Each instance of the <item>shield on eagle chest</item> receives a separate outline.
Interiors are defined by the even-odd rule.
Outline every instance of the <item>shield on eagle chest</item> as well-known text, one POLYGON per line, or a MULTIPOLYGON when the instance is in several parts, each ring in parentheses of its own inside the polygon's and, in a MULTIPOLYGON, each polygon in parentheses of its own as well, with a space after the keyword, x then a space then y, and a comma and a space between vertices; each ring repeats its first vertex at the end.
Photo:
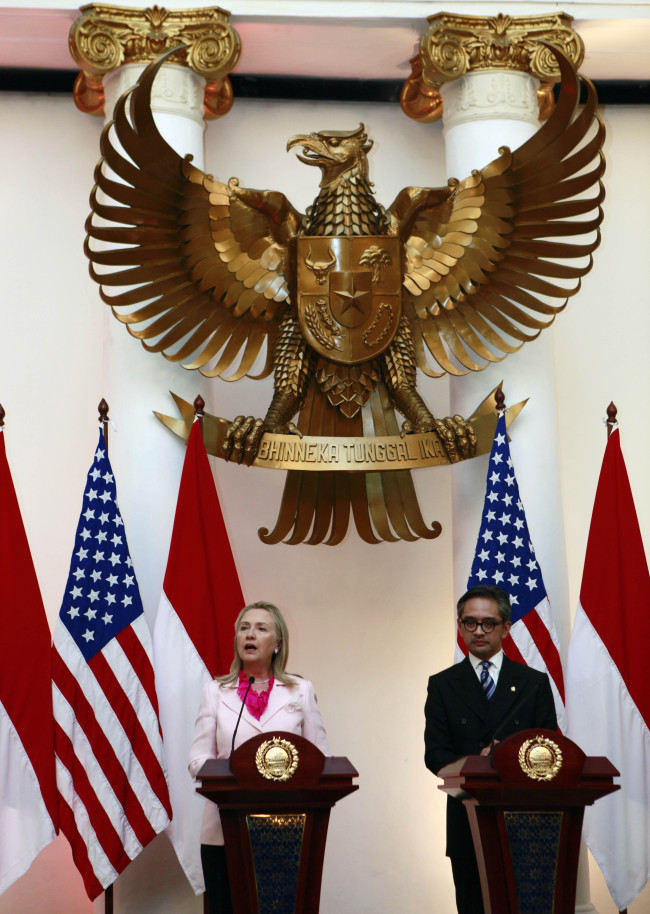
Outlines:
POLYGON ((376 357, 390 345, 398 327, 402 311, 400 250, 398 237, 388 236, 304 236, 298 239, 297 303, 299 320, 304 337, 318 353, 331 361, 346 364, 362 363, 376 357))

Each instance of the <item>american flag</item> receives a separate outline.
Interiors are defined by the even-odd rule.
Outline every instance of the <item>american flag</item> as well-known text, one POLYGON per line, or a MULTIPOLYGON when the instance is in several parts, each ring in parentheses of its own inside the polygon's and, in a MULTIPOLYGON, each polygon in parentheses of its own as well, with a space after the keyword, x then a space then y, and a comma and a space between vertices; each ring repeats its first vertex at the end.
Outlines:
POLYGON ((73 856, 91 900, 98 896, 169 822, 171 814, 153 674, 151 638, 144 614, 116 496, 116 487, 101 430, 98 446, 88 475, 67 583, 55 633, 53 651, 53 695, 57 781, 61 829, 71 843, 73 856))
MULTIPOLYGON (((512 461, 506 431, 505 415, 501 413, 498 420, 489 462, 484 506, 474 559, 467 585, 468 589, 478 585, 497 585, 509 594, 512 607, 510 636, 503 641, 503 650, 511 659, 548 673, 554 697, 559 728, 566 732, 566 718, 564 704, 564 682, 558 640, 541 571, 529 533, 512 461)), ((459 636, 457 660, 468 652, 459 636)))

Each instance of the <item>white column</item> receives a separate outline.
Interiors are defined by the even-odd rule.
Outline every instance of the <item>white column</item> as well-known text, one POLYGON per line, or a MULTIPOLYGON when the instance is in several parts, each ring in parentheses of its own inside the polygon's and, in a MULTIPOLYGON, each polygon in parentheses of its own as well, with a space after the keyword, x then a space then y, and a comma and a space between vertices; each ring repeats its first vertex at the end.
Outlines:
MULTIPOLYGON (((151 410, 177 416, 176 406, 169 395, 170 389, 192 403, 199 392, 212 411, 208 380, 197 371, 186 371, 180 364, 168 361, 160 354, 147 352, 141 344, 99 299, 95 290, 89 306, 105 310, 104 332, 103 395, 109 404, 113 426, 109 426, 109 453, 117 484, 118 497, 146 616, 152 630, 161 592, 186 445, 159 422, 151 410)), ((158 73, 152 90, 152 108, 157 127, 170 145, 182 156, 190 152, 197 167, 204 168, 204 129, 203 112, 204 78, 185 67, 166 63, 158 73)), ((130 898, 136 893, 138 880, 155 881, 155 871, 162 865, 175 870, 174 893, 180 893, 178 903, 184 911, 200 912, 202 901, 191 894, 166 836, 162 833, 127 869, 115 882, 115 910, 130 910, 130 898)), ((127 64, 104 77, 106 123, 111 120, 115 104, 121 95, 135 84, 146 66, 139 64, 127 64)), ((94 904, 95 914, 104 914, 104 898, 101 894, 94 904)))
POLYGON ((481 168, 498 155, 499 146, 507 145, 515 149, 536 132, 540 125, 536 91, 540 85, 537 79, 523 72, 491 69, 471 72, 460 78, 442 85, 440 91, 443 102, 443 134, 445 139, 447 174, 462 179, 470 174, 473 169, 481 168))
MULTIPOLYGON (((173 391, 192 403, 199 392, 206 402, 206 408, 211 409, 208 381, 197 371, 187 371, 178 363, 168 361, 160 354, 147 352, 138 340, 128 333, 127 326, 118 321, 107 306, 98 301, 89 306, 105 308, 104 355, 104 395, 109 404, 111 418, 116 428, 109 431, 109 451, 118 486, 118 493, 146 615, 152 628, 160 595, 185 449, 184 443, 165 428, 153 414, 152 409, 172 415, 178 414, 168 391, 173 391)), ((191 153, 197 166, 204 168, 203 78, 188 68, 166 63, 157 76, 153 87, 152 104, 156 123, 161 133, 180 155, 191 153)), ((106 119, 110 121, 116 100, 135 83, 144 69, 144 65, 128 64, 104 77, 106 119)))
MULTIPOLYGON (((152 92, 152 108, 157 126, 164 137, 181 156, 189 152, 194 155, 194 164, 204 169, 204 141, 205 124, 203 118, 203 106, 205 79, 187 67, 167 63, 163 65, 155 80, 152 92)), ((127 64, 106 75, 104 80, 106 122, 111 120, 115 104, 121 95, 135 84, 145 68, 145 64, 127 64)))
MULTIPOLYGON (((485 370, 450 380, 451 413, 469 416, 473 408, 502 380, 507 405, 531 398, 510 432, 512 457, 532 539, 539 560, 565 658, 569 635, 570 613, 560 478, 552 329, 548 329, 502 362, 490 364, 485 370)), ((539 129, 537 94, 538 80, 523 72, 507 70, 474 71, 441 87, 447 175, 462 179, 496 158, 500 146, 519 147, 539 129)), ((465 591, 476 543, 484 497, 488 460, 487 455, 455 466, 452 475, 452 501, 455 593, 460 596, 465 591)), ((584 914, 596 911, 590 902, 588 866, 579 866, 575 911, 584 914)))

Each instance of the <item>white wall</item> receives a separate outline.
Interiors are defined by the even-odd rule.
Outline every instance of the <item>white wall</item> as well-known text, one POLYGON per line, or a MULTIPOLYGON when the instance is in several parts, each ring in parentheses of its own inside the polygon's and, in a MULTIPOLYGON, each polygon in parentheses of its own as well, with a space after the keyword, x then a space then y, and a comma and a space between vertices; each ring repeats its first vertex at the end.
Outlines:
MULTIPOLYGON (((54 626, 66 577, 84 480, 96 440, 96 405, 110 383, 116 391, 111 413, 118 429, 110 438, 120 503, 148 618, 153 621, 162 582, 184 445, 158 424, 150 411, 174 412, 168 388, 192 401, 200 378, 145 352, 107 312, 89 278, 81 244, 101 125, 76 111, 69 98, 0 95, 2 200, 0 401, 6 409, 6 447, 49 619, 54 626), (138 451, 141 429, 149 444, 138 451)), ((450 468, 421 470, 415 478, 425 518, 442 522, 443 533, 437 541, 369 546, 350 533, 341 547, 263 546, 256 529, 274 524, 284 474, 217 463, 217 484, 246 599, 269 599, 286 610, 292 637, 290 667, 314 680, 334 753, 348 756, 360 771, 360 790, 333 811, 323 885, 322 913, 357 912, 454 911, 452 880, 444 852, 444 798, 422 761, 423 706, 428 675, 451 663, 454 644, 450 468)), ((648 535, 647 426, 644 409, 647 389, 648 294, 642 267, 650 245, 647 205, 650 189, 641 156, 650 139, 647 110, 607 109, 607 217, 594 271, 551 331, 560 399, 556 406, 560 431, 563 505, 572 605, 576 603, 587 531, 605 439, 600 419, 611 398, 619 406, 623 447, 646 540, 648 535)), ((206 167, 222 180, 236 174, 243 185, 283 190, 301 210, 315 197, 319 174, 285 152, 286 139, 294 133, 326 128, 350 129, 362 121, 376 141, 370 160, 378 198, 388 206, 402 185, 444 183, 441 125, 422 126, 404 118, 397 105, 343 105, 238 101, 229 117, 208 127, 206 167)), ((116 885, 117 914, 198 914, 202 906, 187 888, 164 835, 147 848, 116 885)), ((0 914, 87 914, 90 910, 64 838, 59 838, 0 900, 0 914)), ((271 382, 210 383, 213 412, 228 418, 242 412, 263 415, 271 396, 271 382)), ((436 415, 447 415, 448 382, 421 380, 421 391, 436 415)), ((594 879, 593 899, 601 914, 615 911, 603 886, 594 879)), ((648 891, 628 912, 647 911, 648 891)), ((486 458, 477 458, 474 472, 484 479, 486 458)))
POLYGON ((607 164, 602 245, 596 252, 594 266, 581 292, 558 318, 552 330, 557 384, 561 394, 557 405, 560 434, 565 524, 572 605, 577 603, 590 516, 606 434, 599 420, 612 400, 618 408, 621 442, 645 545, 646 555, 650 555, 650 478, 648 472, 648 424, 645 418, 645 401, 650 385, 650 285, 648 281, 648 240, 650 236, 650 176, 642 164, 643 152, 650 140, 650 119, 647 107, 610 107, 600 111, 608 131, 604 151, 607 164))

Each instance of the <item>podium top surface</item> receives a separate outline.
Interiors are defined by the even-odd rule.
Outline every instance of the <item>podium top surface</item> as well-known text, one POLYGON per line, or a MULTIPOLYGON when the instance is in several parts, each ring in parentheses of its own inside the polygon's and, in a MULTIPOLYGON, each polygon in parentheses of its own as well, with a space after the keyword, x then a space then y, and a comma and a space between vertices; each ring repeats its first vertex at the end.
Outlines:
POLYGON ((199 792, 205 795, 242 790, 264 792, 287 792, 313 791, 342 796, 359 788, 351 780, 359 775, 357 771, 346 757, 327 757, 313 744, 299 735, 281 731, 258 734, 238 747, 228 759, 211 759, 206 761, 196 777, 200 783, 199 792))
POLYGON ((524 799, 534 791, 539 802, 551 801, 551 793, 557 798, 562 794, 564 803, 572 797, 576 804, 589 804, 599 797, 619 789, 612 781, 620 773, 607 758, 586 756, 579 746, 558 732, 537 728, 516 733, 497 745, 491 755, 463 757, 441 769, 438 775, 445 781, 439 788, 451 795, 461 798, 472 796, 485 803, 490 797, 501 800, 507 794, 511 800, 524 799))
MULTIPOLYGON (((322 770, 318 779, 323 782, 334 779, 359 777, 358 772, 347 758, 334 756, 325 758, 322 770)), ((213 781, 226 780, 234 776, 231 768, 230 759, 208 759, 197 774, 197 780, 213 781)))

